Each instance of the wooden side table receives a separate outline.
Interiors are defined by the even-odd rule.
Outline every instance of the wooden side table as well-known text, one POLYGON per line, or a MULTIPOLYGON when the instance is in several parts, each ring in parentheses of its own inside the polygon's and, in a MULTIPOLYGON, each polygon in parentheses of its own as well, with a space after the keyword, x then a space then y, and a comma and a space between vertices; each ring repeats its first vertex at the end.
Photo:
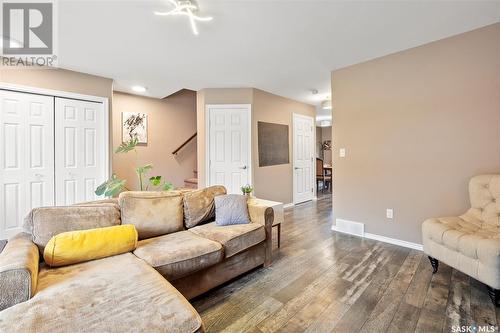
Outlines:
POLYGON ((277 229, 277 238, 278 248, 280 248, 281 238, 281 224, 284 220, 284 204, 280 202, 270 201, 271 200, 266 200, 255 198, 252 199, 258 200, 262 205, 273 208, 274 214, 274 219, 272 227, 277 229))

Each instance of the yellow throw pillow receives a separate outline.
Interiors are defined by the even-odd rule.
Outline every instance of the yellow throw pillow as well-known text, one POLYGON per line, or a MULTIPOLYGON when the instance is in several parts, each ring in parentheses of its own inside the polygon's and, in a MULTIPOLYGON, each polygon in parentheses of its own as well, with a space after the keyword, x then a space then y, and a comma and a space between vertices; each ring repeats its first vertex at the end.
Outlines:
POLYGON ((109 227, 92 229, 75 231, 61 233, 53 236, 47 244, 44 250, 44 259, 47 264, 53 267, 68 265, 106 257, 128 252, 132 251, 137 247, 138 233, 133 225, 120 225, 109 227))

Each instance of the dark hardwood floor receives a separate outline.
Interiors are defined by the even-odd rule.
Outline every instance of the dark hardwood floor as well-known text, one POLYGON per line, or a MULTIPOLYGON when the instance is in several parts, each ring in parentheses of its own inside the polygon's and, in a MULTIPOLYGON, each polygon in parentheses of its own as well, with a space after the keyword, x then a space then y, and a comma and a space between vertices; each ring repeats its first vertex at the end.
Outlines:
POLYGON ((332 232, 331 196, 327 195, 314 202, 299 205, 286 211, 282 232, 281 249, 275 250, 273 265, 268 268, 259 268, 199 297, 191 302, 201 315, 208 332, 450 332, 453 325, 497 325, 500 321, 500 310, 491 303, 484 285, 441 263, 438 273, 433 276, 429 260, 422 252, 388 244, 332 232))

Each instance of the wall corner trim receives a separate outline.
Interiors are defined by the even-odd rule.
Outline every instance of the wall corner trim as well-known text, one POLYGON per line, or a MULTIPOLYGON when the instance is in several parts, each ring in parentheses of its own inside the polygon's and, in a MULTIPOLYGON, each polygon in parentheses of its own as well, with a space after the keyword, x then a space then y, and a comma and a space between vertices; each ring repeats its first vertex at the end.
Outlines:
POLYGON ((336 219, 336 224, 331 227, 331 231, 339 232, 360 237, 379 241, 408 248, 420 251, 423 251, 423 245, 421 244, 406 241, 375 234, 364 232, 364 224, 362 223, 350 221, 342 219, 336 219), (356 232, 351 232, 345 228, 346 224, 347 226, 351 225, 355 226, 356 225, 362 225, 363 229, 362 233, 356 232), (340 225, 340 227, 337 226, 340 225))

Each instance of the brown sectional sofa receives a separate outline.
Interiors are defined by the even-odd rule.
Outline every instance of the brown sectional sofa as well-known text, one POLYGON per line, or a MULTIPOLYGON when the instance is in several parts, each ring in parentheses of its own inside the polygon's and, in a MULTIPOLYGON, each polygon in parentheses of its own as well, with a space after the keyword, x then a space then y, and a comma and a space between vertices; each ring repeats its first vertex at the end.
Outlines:
MULTIPOLYGON (((246 225, 218 226, 211 222, 187 228, 185 219, 196 215, 194 211, 184 212, 185 192, 134 192, 122 194, 119 200, 107 200, 66 207, 35 208, 26 219, 26 232, 12 237, 0 257, 0 332, 122 332, 127 331, 150 332, 203 332, 203 325, 200 317, 187 300, 260 265, 271 265, 271 230, 273 219, 273 210, 257 199, 249 199, 248 206, 251 223, 246 225), (116 225, 130 223, 135 224, 140 239, 134 252, 57 268, 48 268, 40 259, 44 246, 52 236, 61 232, 116 225)), ((203 203, 189 206, 197 208, 211 206, 204 218, 213 214, 213 196, 226 190, 209 188, 198 192, 203 203)))

